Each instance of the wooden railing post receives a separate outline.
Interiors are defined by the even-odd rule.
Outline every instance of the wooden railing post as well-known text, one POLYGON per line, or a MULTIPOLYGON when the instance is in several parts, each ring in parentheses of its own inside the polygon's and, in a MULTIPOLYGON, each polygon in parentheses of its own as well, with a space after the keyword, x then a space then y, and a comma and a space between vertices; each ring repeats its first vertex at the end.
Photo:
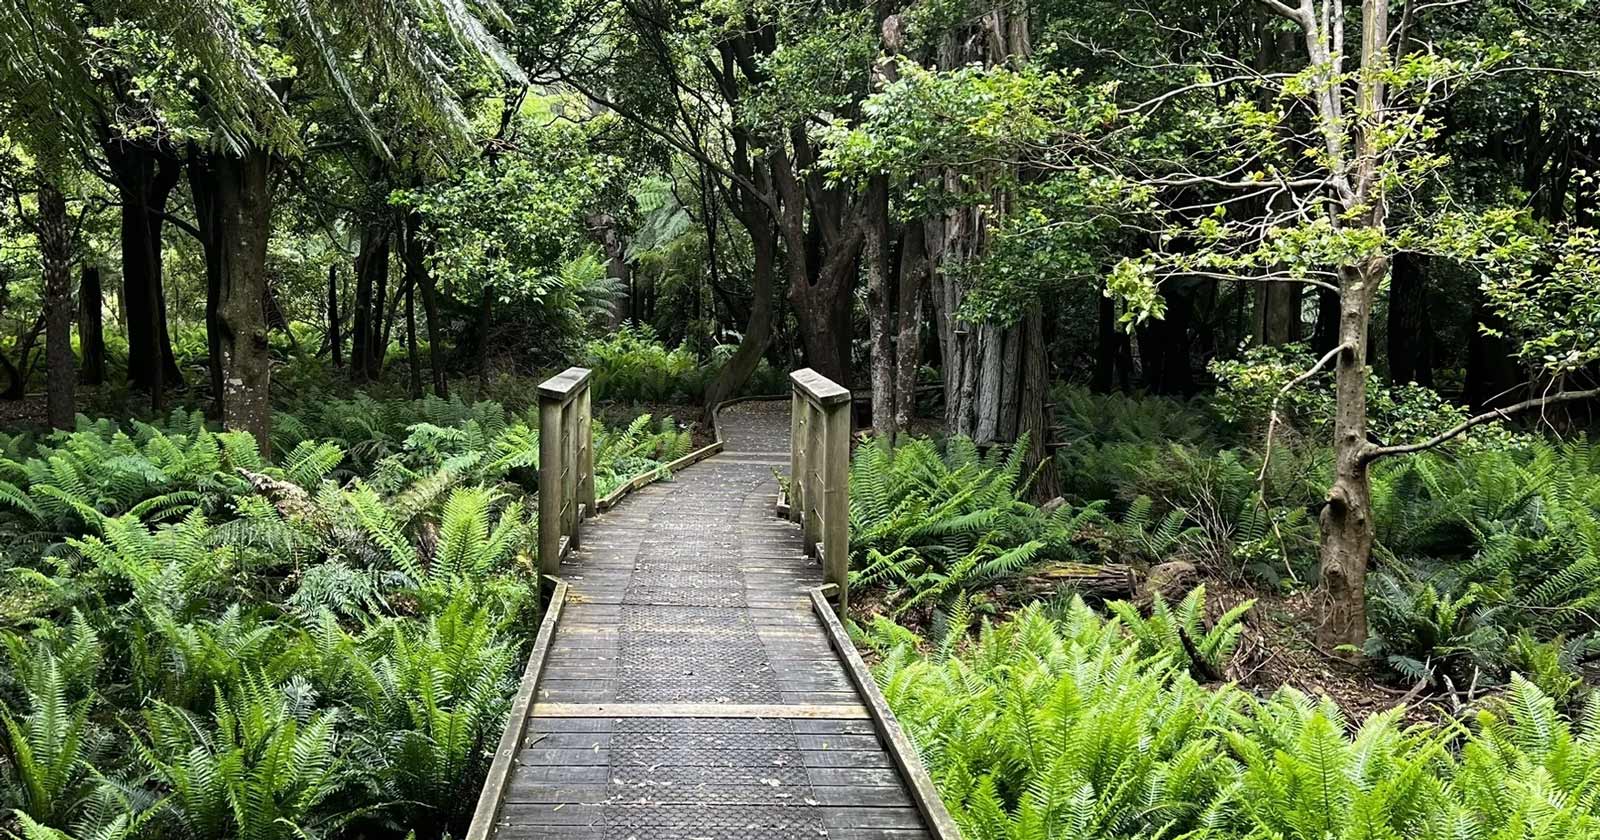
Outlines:
POLYGON ((591 402, 589 392, 589 369, 572 367, 539 385, 540 447, 538 515, 539 531, 539 561, 541 574, 558 575, 563 548, 576 548, 579 543, 579 530, 583 515, 593 510, 594 503, 591 402))
POLYGON ((790 516, 801 521, 807 554, 820 554, 825 581, 835 585, 839 608, 842 613, 848 606, 849 535, 849 509, 848 496, 850 441, 852 431, 851 396, 848 390, 808 368, 792 373, 791 428, 791 483, 790 516))

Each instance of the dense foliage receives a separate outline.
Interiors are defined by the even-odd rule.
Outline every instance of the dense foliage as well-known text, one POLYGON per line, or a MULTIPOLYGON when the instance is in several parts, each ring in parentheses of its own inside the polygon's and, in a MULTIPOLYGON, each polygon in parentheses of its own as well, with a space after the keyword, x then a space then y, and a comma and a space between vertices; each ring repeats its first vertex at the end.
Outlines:
MULTIPOLYGON (((212 431, 198 414, 176 413, 162 425, 81 419, 77 431, 6 438, 0 469, 7 572, 0 587, 0 622, 9 666, 0 673, 0 787, 26 838, 288 838, 379 835, 431 837, 462 830, 499 734, 539 605, 530 489, 536 486, 537 432, 494 402, 379 400, 358 393, 352 400, 326 400, 319 411, 279 419, 280 459, 264 461, 250 435, 212 431)), ((625 429, 597 431, 596 474, 600 493, 685 451, 688 434, 643 415, 625 429)))
POLYGON ((933 655, 920 653, 908 632, 884 622, 867 639, 884 651, 876 675, 885 695, 917 744, 964 836, 986 840, 1053 837, 1116 838, 1327 838, 1331 837, 1478 838, 1576 838, 1600 836, 1600 807, 1592 785, 1600 760, 1600 694, 1569 718, 1534 684, 1516 677, 1506 694, 1464 726, 1407 725, 1398 710, 1351 722, 1337 707, 1288 688, 1261 700, 1230 687, 1202 687, 1188 674, 1182 647, 1101 617, 1078 599, 1049 607, 1032 606, 1000 625, 985 624, 974 643, 946 645, 933 655))

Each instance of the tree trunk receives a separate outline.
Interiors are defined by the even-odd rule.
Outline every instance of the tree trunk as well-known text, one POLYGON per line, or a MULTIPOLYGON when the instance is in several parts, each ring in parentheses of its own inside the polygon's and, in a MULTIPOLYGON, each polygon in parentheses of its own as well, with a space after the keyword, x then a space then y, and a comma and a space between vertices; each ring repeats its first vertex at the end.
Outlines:
POLYGON ((1340 296, 1338 292, 1319 288, 1318 303, 1318 312, 1311 343, 1313 349, 1319 356, 1326 353, 1339 344, 1340 304, 1340 296))
POLYGON ((493 321, 493 304, 495 289, 493 284, 486 284, 481 292, 477 328, 478 356, 477 365, 478 387, 481 399, 488 382, 490 364, 491 342, 490 332, 493 321))
POLYGON ((221 238, 223 234, 222 209, 218 202, 217 174, 210 156, 192 156, 189 167, 189 179, 197 226, 201 235, 206 273, 205 319, 208 351, 208 377, 211 401, 210 416, 217 420, 223 416, 225 399, 224 346, 225 328, 219 310, 223 282, 225 245, 221 238))
POLYGON ((82 357, 82 369, 79 381, 87 385, 99 385, 105 381, 105 350, 103 326, 103 295, 100 269, 96 266, 87 266, 82 269, 78 300, 78 323, 80 350, 82 357))
POLYGON ((448 388, 443 353, 442 327, 437 299, 436 284, 430 273, 424 271, 419 278, 425 316, 427 321, 430 365, 434 394, 442 399, 448 396, 448 388))
POLYGON ((893 341, 895 332, 888 243, 889 227, 887 200, 887 180, 884 175, 871 176, 867 189, 862 254, 862 260, 866 276, 868 325, 871 414, 874 434, 892 440, 896 434, 894 388, 896 365, 893 341))
POLYGON ((14 364, 4 354, 0 354, 0 367, 4 368, 9 380, 6 390, 0 394, 0 398, 11 400, 19 400, 26 396, 26 389, 33 365, 32 349, 46 327, 45 311, 41 311, 27 332, 20 336, 14 346, 17 358, 14 364))
POLYGON ((414 399, 421 399, 423 392, 420 364, 420 356, 416 337, 415 294, 416 283, 408 283, 405 292, 405 307, 406 335, 410 388, 410 396, 414 399))
POLYGON ((270 425, 270 364, 266 302, 268 291, 266 259, 270 230, 271 188, 270 180, 271 156, 267 151, 251 147, 242 158, 220 153, 209 157, 215 187, 217 242, 221 249, 218 309, 223 335, 224 381, 223 424, 229 429, 253 435, 264 458, 271 458, 270 425))
POLYGON ((168 201, 182 171, 182 163, 147 147, 113 138, 103 145, 116 181, 120 199, 120 235, 124 309, 129 343, 128 377, 134 388, 150 393, 153 407, 160 409, 164 403, 164 390, 181 380, 168 334, 162 274, 162 230, 168 201))
POLYGON ((74 355, 71 343, 72 306, 70 279, 71 248, 69 224, 64 196, 52 185, 45 183, 38 189, 39 237, 44 294, 47 371, 47 416, 52 429, 70 429, 74 426, 76 373, 74 355))
POLYGON ((387 226, 380 220, 370 222, 364 227, 355 267, 357 284, 352 327, 352 344, 350 362, 351 381, 359 384, 369 381, 374 375, 377 350, 374 345, 379 331, 377 322, 381 320, 381 299, 375 299, 375 290, 388 272, 389 238, 387 226))
POLYGON ((907 223, 903 240, 899 278, 898 333, 895 345, 896 368, 894 388, 895 394, 895 427, 901 434, 908 431, 915 416, 917 383, 920 361, 923 300, 929 266, 927 254, 925 225, 919 219, 907 223))
POLYGON ((1514 356, 1512 343, 1505 335, 1509 334, 1507 324, 1484 300, 1480 293, 1474 299, 1468 341, 1468 357, 1464 386, 1466 400, 1475 412, 1521 401, 1527 378, 1514 356), (1492 335, 1485 332, 1484 327, 1501 331, 1501 335, 1492 335))
POLYGON ((1259 346, 1272 346, 1285 344, 1300 340, 1300 328, 1301 287, 1295 283, 1263 282, 1257 284, 1255 339, 1259 346))
POLYGON ((752 298, 749 318, 739 346, 710 382, 704 396, 704 407, 708 417, 718 404, 734 396, 747 382, 759 365, 772 339, 777 248, 776 233, 763 211, 759 211, 759 220, 750 229, 753 253, 752 298))
POLYGON ((1400 251, 1393 259, 1387 317, 1387 350, 1390 381, 1396 384, 1414 383, 1431 387, 1433 383, 1433 337, 1423 258, 1415 254, 1400 251))
POLYGON ((329 340, 333 363, 336 368, 343 366, 343 338, 341 330, 338 296, 338 273, 336 265, 330 265, 328 272, 327 314, 329 340))
POLYGON ((1366 640, 1365 580, 1374 537, 1368 469, 1363 457, 1367 442, 1366 350, 1371 295, 1387 271, 1382 258, 1376 258, 1361 267, 1346 269, 1341 285, 1340 342, 1344 347, 1335 358, 1334 479, 1320 516, 1321 533, 1320 574, 1325 602, 1319 638, 1329 650, 1345 645, 1359 646, 1366 640))

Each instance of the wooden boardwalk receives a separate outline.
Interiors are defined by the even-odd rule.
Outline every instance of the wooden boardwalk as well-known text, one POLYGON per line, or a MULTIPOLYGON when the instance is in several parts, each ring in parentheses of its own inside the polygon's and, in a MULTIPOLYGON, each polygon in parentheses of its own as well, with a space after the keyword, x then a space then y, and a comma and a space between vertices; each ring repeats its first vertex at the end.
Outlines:
POLYGON ((499 838, 594 838, 598 840, 910 840, 951 835, 931 832, 915 793, 930 789, 897 766, 890 740, 851 675, 852 652, 838 649, 838 630, 814 610, 822 569, 803 555, 799 525, 774 517, 775 469, 786 471, 790 458, 788 405, 756 403, 728 410, 719 423, 726 451, 646 488, 585 525, 580 548, 562 561, 561 577, 569 587, 523 723, 526 729, 487 834, 499 838))

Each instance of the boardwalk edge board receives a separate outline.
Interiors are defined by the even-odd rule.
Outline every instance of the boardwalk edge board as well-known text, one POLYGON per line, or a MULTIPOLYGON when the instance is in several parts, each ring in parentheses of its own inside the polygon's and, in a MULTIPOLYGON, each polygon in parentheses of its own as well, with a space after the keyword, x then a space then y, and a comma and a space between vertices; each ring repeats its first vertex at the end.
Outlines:
POLYGON ((508 785, 515 756, 521 749, 526 729, 524 722, 528 716, 546 657, 549 653, 568 590, 568 583, 552 577, 554 585, 549 603, 528 658, 522 679, 507 717, 507 723, 479 797, 465 840, 487 840, 496 820, 508 785))
POLYGON ((775 719, 868 720, 872 716, 869 708, 858 704, 787 704, 747 705, 712 703, 674 704, 645 703, 536 703, 531 708, 528 718, 603 718, 614 719, 637 718, 746 719, 775 719))
POLYGON ((961 840, 960 832, 941 799, 916 750, 882 695, 866 664, 858 652, 828 600, 835 588, 832 584, 811 588, 810 593, 813 609, 835 649, 843 660, 847 673, 865 702, 875 728, 885 744, 892 760, 907 784, 914 804, 924 817, 929 835, 937 840, 961 840))

